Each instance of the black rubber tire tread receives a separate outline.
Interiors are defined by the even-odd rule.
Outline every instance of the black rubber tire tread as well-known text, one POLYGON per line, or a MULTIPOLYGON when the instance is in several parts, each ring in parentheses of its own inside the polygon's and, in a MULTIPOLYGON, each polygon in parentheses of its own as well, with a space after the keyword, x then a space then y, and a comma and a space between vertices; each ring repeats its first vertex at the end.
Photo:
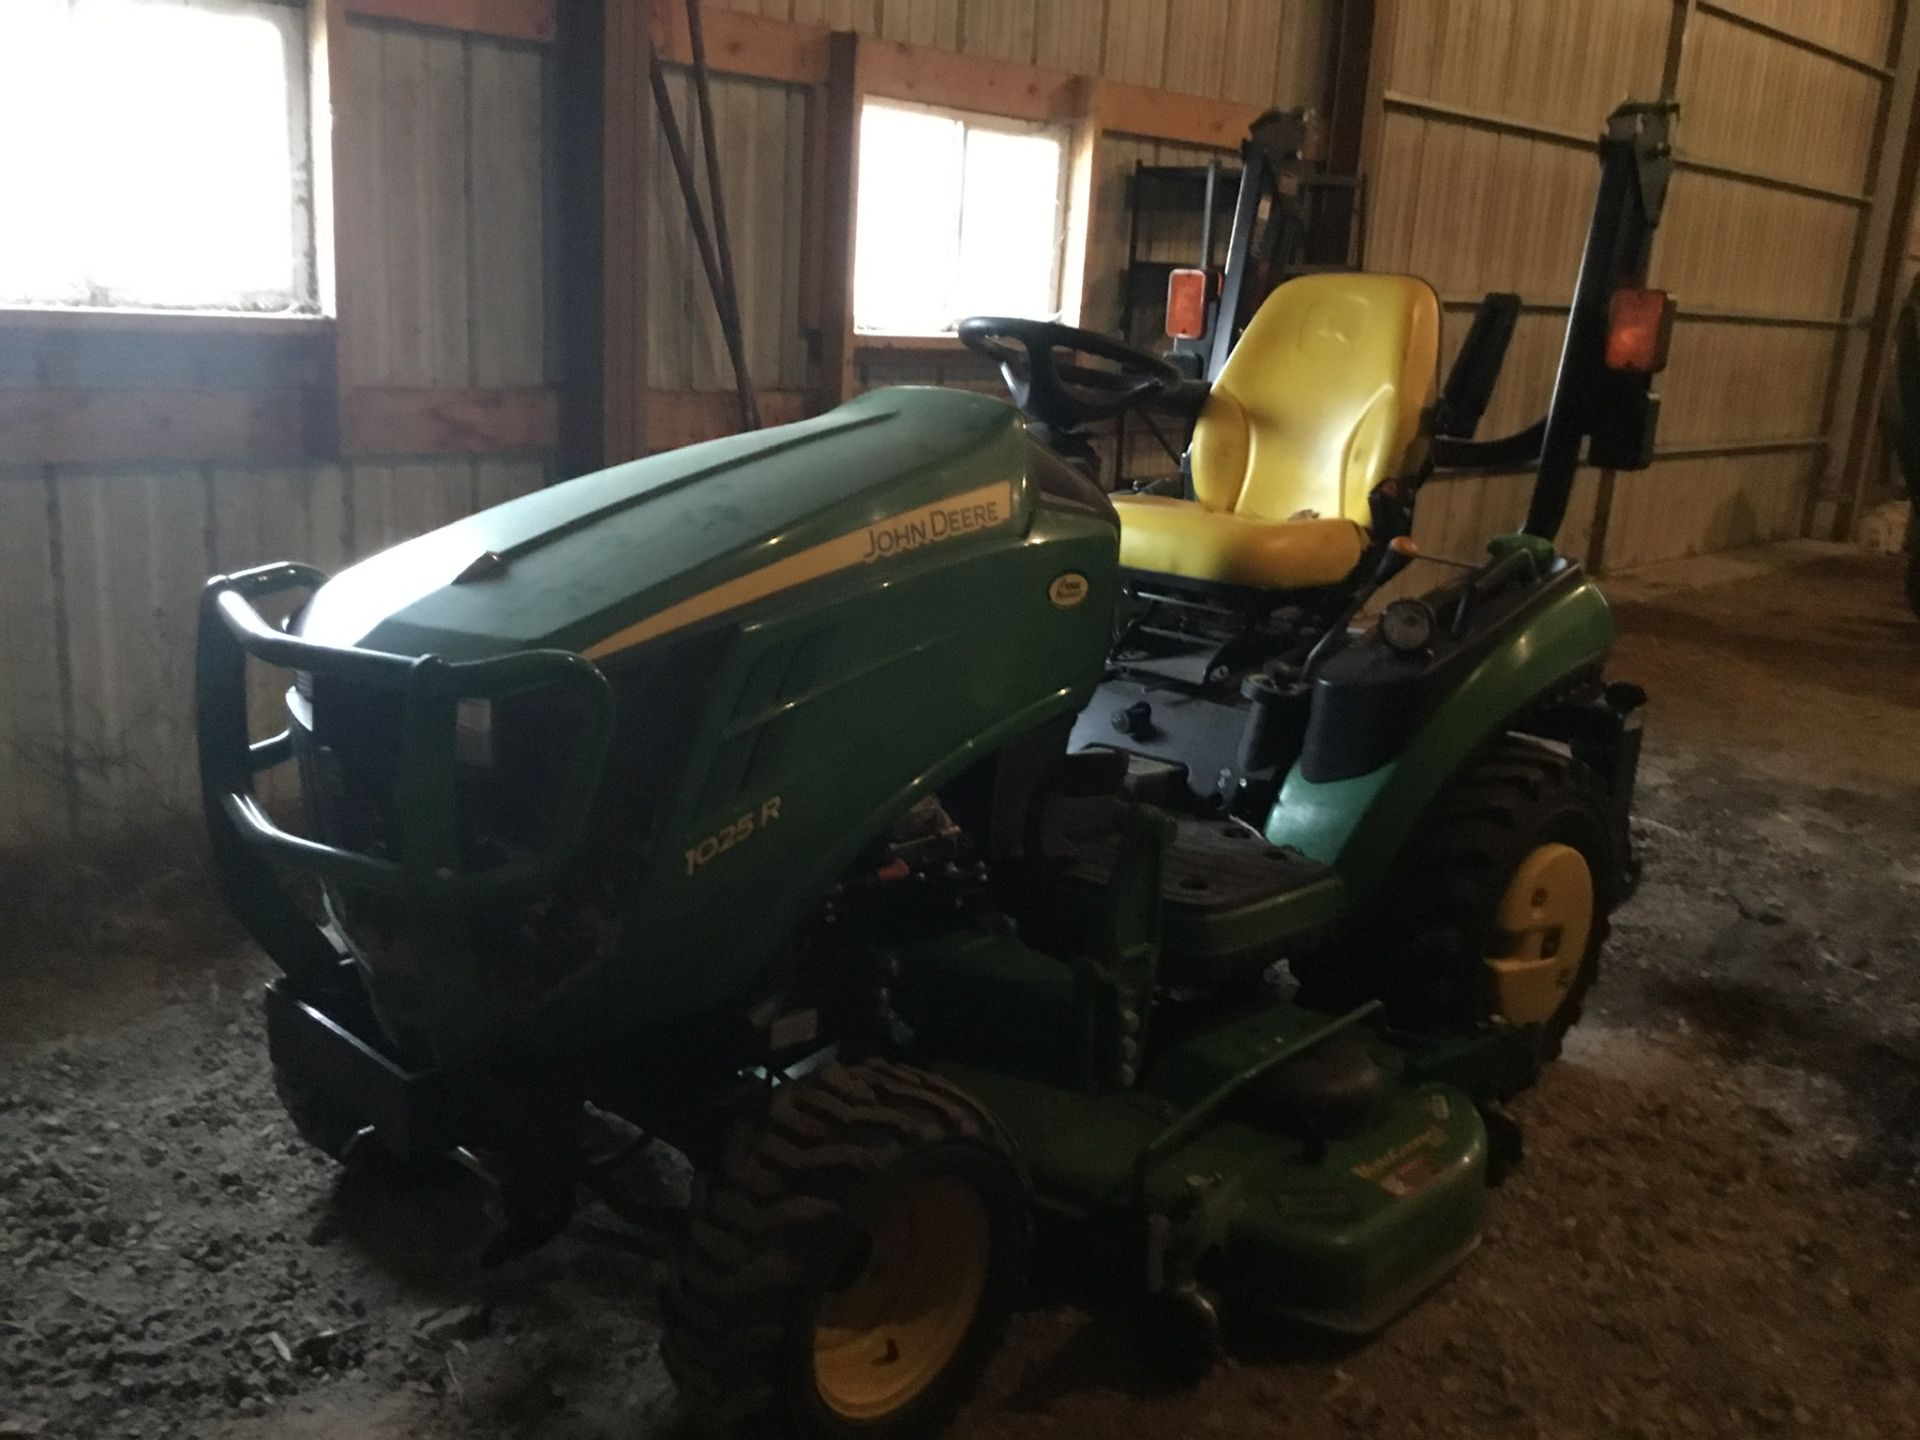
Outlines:
POLYGON ((857 1065, 830 1063, 803 1080, 775 1089, 763 1114, 734 1133, 717 1173, 700 1177, 676 1271, 665 1290, 662 1356, 689 1409, 738 1435, 895 1437, 932 1432, 959 1406, 998 1344, 1012 1310, 1029 1243, 1028 1185, 1004 1130, 976 1100, 939 1076, 873 1059, 857 1065), (855 1425, 827 1412, 814 1396, 810 1359, 813 1316, 828 1283, 836 1238, 845 1236, 851 1206, 896 1168, 957 1153, 1004 1172, 1006 1193, 997 1213, 994 1266, 1003 1281, 990 1284, 974 1328, 946 1372, 896 1417, 855 1425))
POLYGON ((1556 840, 1571 844, 1587 857, 1595 887, 1594 921, 1581 967, 1559 1011, 1539 1030, 1536 1049, 1542 1063, 1557 1058, 1598 974, 1599 955, 1610 931, 1610 912, 1622 894, 1622 862, 1603 787, 1589 768, 1560 751, 1521 735, 1502 737, 1443 788, 1382 886, 1378 920, 1362 929, 1354 951, 1315 958, 1298 967, 1305 1003, 1334 1010, 1379 998, 1394 1024, 1416 1031, 1462 1031, 1485 1024, 1487 1004, 1481 956, 1512 869, 1536 846, 1556 840))

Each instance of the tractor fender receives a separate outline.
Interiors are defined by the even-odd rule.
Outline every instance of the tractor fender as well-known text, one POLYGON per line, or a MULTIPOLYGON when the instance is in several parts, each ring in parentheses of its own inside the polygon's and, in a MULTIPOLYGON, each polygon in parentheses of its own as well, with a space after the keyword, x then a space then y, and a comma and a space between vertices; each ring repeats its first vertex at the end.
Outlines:
POLYGON ((1582 670, 1604 661, 1617 632, 1611 611, 1597 586, 1585 575, 1542 608, 1530 610, 1439 703, 1393 759, 1363 774, 1317 782, 1307 779, 1297 763, 1289 773, 1270 812, 1264 834, 1271 844, 1291 847, 1336 869, 1351 903, 1364 903, 1376 890, 1443 785, 1489 742, 1512 729, 1517 717, 1582 670))

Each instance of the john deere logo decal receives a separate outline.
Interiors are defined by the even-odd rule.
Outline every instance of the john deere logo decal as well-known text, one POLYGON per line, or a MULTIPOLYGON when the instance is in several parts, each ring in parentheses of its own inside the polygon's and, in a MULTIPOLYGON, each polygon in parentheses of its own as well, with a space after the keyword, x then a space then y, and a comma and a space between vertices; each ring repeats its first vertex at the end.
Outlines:
POLYGON ((1010 517, 1011 490, 1003 484, 967 494, 949 502, 921 507, 872 526, 865 531, 866 549, 860 558, 867 563, 1001 525, 1010 517))
POLYGON ((1073 608, 1083 602, 1089 593, 1090 583, 1083 573, 1068 571, 1056 577, 1048 587, 1048 596, 1054 606, 1063 609, 1073 608))
MULTIPOLYGON (((586 648, 587 659, 596 660, 837 572, 884 560, 1007 525, 1015 519, 1013 484, 1000 481, 868 524, 735 578, 668 607, 586 648)), ((1072 604, 1085 595, 1085 577, 1070 574, 1054 584, 1074 579, 1081 588, 1070 602, 1056 599, 1055 604, 1072 604)))

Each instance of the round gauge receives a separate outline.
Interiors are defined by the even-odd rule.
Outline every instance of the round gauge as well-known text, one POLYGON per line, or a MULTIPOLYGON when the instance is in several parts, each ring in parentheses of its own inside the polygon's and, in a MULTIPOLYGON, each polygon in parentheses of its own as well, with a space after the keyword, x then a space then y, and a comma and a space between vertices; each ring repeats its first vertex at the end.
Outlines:
POLYGON ((1421 654, 1430 647, 1436 628, 1436 621, 1432 610, 1425 602, 1413 599, 1402 599, 1390 603, 1382 612, 1379 623, 1380 638, 1392 650, 1405 654, 1421 654))

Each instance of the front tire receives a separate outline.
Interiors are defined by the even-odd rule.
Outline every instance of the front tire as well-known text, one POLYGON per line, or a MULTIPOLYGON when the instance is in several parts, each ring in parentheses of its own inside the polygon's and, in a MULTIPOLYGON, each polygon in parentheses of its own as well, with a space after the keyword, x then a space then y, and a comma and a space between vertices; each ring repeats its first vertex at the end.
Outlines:
POLYGON ((735 1136, 719 1172, 703 1181, 669 1297, 663 1356, 689 1407, 741 1433, 896 1440, 937 1430, 967 1397, 1005 1330, 1024 1276, 1030 1225, 1026 1182, 1003 1132, 982 1107, 962 1090, 926 1072, 879 1061, 831 1066, 776 1091, 763 1116, 735 1136))

